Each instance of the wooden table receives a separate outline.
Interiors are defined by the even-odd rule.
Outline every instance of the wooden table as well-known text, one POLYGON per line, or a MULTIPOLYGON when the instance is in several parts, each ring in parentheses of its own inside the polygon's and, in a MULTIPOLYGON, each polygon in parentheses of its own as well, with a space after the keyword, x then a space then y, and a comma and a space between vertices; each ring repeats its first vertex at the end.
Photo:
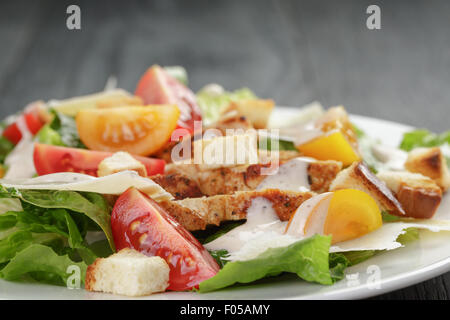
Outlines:
MULTIPOLYGON (((280 105, 301 106, 316 99, 326 106, 342 104, 352 113, 397 121, 439 132, 450 129, 449 115, 450 87, 450 2, 446 1, 272 1, 129 1, 125 2, 113 1, 3 1, 0 6, 0 116, 5 116, 21 109, 26 103, 38 99, 64 98, 102 90, 108 77, 112 75, 116 76, 120 87, 133 90, 139 77, 148 66, 155 63, 162 65, 182 65, 188 70, 191 89, 197 90, 207 83, 216 82, 229 89, 249 87, 262 97, 272 98, 280 105), (366 26, 366 7, 376 2, 381 8, 381 30, 368 30, 366 26), (69 4, 78 4, 81 8, 81 30, 67 30, 66 25, 66 9, 69 4)), ((450 273, 439 277, 411 287, 377 297, 377 299, 449 299, 450 273)))

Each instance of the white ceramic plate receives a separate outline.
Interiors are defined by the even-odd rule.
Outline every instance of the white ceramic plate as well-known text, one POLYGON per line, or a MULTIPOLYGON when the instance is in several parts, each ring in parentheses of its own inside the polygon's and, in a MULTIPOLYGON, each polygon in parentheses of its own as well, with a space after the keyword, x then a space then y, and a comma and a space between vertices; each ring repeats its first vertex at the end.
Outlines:
MULTIPOLYGON (((144 299, 222 299, 226 300, 241 299, 351 299, 364 298, 381 294, 394 290, 406 287, 450 271, 450 232, 433 233, 428 231, 420 231, 420 240, 409 244, 405 247, 390 251, 381 253, 362 263, 347 269, 346 274, 351 280, 346 278, 332 286, 324 286, 305 282, 292 275, 287 274, 279 277, 261 280, 255 284, 238 286, 219 291, 206 294, 201 294, 186 292, 172 292, 145 297, 144 299), (373 278, 379 274, 379 286, 373 286, 373 278)), ((61 287, 37 284, 14 283, 0 280, 0 299, 127 299, 125 297, 99 293, 94 293, 61 287)), ((368 134, 381 140, 388 145, 397 146, 403 133, 412 129, 411 127, 392 122, 359 116, 352 116, 352 120, 368 134)), ((283 118, 293 114, 297 110, 279 107, 274 115, 274 120, 283 118)))

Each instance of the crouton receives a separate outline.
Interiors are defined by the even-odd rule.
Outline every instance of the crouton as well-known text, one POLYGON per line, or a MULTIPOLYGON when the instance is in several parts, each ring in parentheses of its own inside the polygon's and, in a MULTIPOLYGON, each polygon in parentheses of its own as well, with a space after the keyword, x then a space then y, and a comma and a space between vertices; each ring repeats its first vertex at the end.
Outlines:
POLYGON ((205 138, 194 141, 193 145, 194 155, 194 161, 205 169, 214 168, 218 168, 226 166, 234 166, 237 164, 255 164, 259 162, 258 155, 257 136, 256 131, 240 134, 223 136, 219 136, 212 138, 205 139, 205 138))
POLYGON ((428 219, 432 217, 436 211, 442 199, 442 192, 440 188, 432 179, 421 174, 405 172, 391 171, 384 171, 377 174, 378 178, 385 182, 389 189, 393 191, 405 210, 406 216, 419 219, 428 219))
POLYGON ((119 172, 129 170, 136 171, 140 176, 147 177, 147 173, 146 168, 141 162, 132 157, 129 153, 125 152, 116 152, 111 156, 106 158, 101 161, 98 167, 97 175, 100 177, 105 176, 119 172))
POLYGON ((89 291, 96 291, 131 296, 143 296, 158 292, 164 292, 169 284, 169 275, 170 269, 166 261, 159 257, 149 257, 135 250, 126 248, 106 258, 97 258, 94 263, 87 268, 85 283, 85 289, 89 291))
POLYGON ((374 175, 366 165, 361 162, 355 162, 349 167, 341 171, 337 176, 335 180, 331 183, 330 190, 331 191, 342 189, 357 189, 366 192, 374 198, 381 210, 387 211, 395 215, 405 216, 405 212, 401 204, 387 186, 378 178, 374 175))
POLYGON ((440 186, 443 191, 446 191, 450 186, 450 175, 449 170, 446 163, 446 160, 439 147, 434 147, 432 148, 417 148, 408 153, 408 157, 405 163, 405 168, 409 171, 415 173, 419 173, 432 179, 440 186))
POLYGON ((263 129, 267 127, 267 124, 271 114, 274 107, 274 100, 252 99, 245 99, 247 100, 232 101, 228 107, 224 111, 225 114, 235 109, 239 115, 243 116, 249 120, 256 129, 263 129))

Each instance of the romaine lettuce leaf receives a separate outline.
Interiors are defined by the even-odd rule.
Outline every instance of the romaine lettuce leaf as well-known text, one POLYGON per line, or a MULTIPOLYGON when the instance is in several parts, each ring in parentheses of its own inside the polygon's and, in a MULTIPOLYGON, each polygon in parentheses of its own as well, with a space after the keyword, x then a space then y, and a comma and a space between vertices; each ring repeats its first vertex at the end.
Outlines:
POLYGON ((402 219, 398 216, 393 215, 388 213, 388 212, 383 210, 381 213, 383 222, 395 222, 400 220, 402 219))
POLYGON ((297 149, 292 141, 282 140, 278 140, 278 148, 273 147, 272 144, 273 139, 264 138, 260 138, 259 143, 259 149, 271 150, 288 151, 297 151, 297 149))
POLYGON ((228 251, 223 249, 224 250, 213 250, 209 251, 210 255, 214 258, 221 268, 222 268, 230 261, 226 259, 229 255, 228 251))
MULTIPOLYGON (((403 135, 403 139, 400 144, 400 148, 406 151, 410 151, 415 148, 422 147, 426 147, 447 146, 446 150, 450 150, 450 131, 445 132, 440 134, 436 134, 429 131, 425 129, 413 130, 415 131, 408 132, 403 135)), ((449 152, 443 154, 446 158, 447 164, 450 168, 450 156, 449 152)))
POLYGON ((65 145, 62 141, 60 134, 58 132, 51 128, 50 124, 47 124, 41 128, 37 135, 37 138, 40 143, 51 145, 61 146, 65 146, 65 145))
POLYGON ((185 68, 181 66, 165 66, 164 69, 169 75, 176 79, 180 82, 187 86, 188 84, 188 77, 187 72, 185 68))
POLYGON ((418 129, 420 130, 415 130, 404 134, 402 142, 400 144, 400 148, 406 151, 410 151, 415 148, 420 147, 429 147, 440 146, 446 143, 450 144, 450 131, 439 134, 435 134, 425 129, 418 129))
POLYGON ((205 244, 210 242, 216 239, 230 231, 235 228, 241 225, 246 221, 244 220, 240 220, 242 221, 227 221, 223 223, 219 226, 209 226, 205 230, 195 231, 193 233, 194 236, 200 243, 205 244))
POLYGON ((333 283, 340 280, 344 278, 345 274, 345 270, 349 265, 350 267, 350 262, 347 258, 346 256, 341 253, 330 253, 329 256, 329 265, 330 273, 333 283))
POLYGON ((83 282, 87 265, 92 264, 97 257, 107 255, 113 252, 114 248, 109 220, 109 206, 101 195, 92 193, 80 193, 72 191, 20 190, 0 188, 0 197, 10 200, 11 198, 20 201, 20 208, 14 203, 16 211, 10 211, 0 214, 0 277, 9 280, 22 280, 43 282, 63 285, 68 278, 67 267, 73 265, 80 267, 83 282), (86 240, 87 233, 91 230, 99 231, 101 227, 110 242, 106 240, 89 245, 86 240))
POLYGON ((110 243, 111 248, 114 250, 114 243, 110 223, 110 209, 105 199, 100 194, 83 192, 51 190, 22 190, 18 191, 14 189, 9 189, 1 188, 0 196, 6 197, 19 198, 22 202, 23 207, 25 202, 32 205, 35 207, 49 209, 65 209, 84 214, 91 219, 102 229, 110 243))
POLYGON ((67 255, 58 255, 51 247, 39 244, 32 244, 15 255, 13 259, 0 271, 0 277, 6 280, 21 280, 26 276, 36 281, 62 285, 66 285, 67 281, 71 274, 67 271, 70 266, 77 266, 80 270, 80 282, 84 283, 87 266, 87 264, 83 262, 75 262, 67 255))
MULTIPOLYGON (((378 253, 385 250, 362 250, 360 251, 351 251, 339 253, 345 256, 348 261, 348 266, 352 266, 360 263, 372 257, 378 253)), ((418 239, 419 237, 419 232, 417 228, 407 228, 403 234, 399 235, 396 241, 401 243, 403 245, 407 244, 418 239)), ((390 220, 385 220, 385 215, 383 215, 383 221, 398 221, 400 218, 386 214, 387 216, 393 217, 398 219, 390 220)))
POLYGON ((348 266, 352 266, 360 263, 372 257, 376 254, 377 251, 373 250, 362 250, 360 251, 354 251, 342 252, 341 254, 346 258, 348 262, 348 266))
POLYGON ((0 164, 3 164, 7 156, 14 148, 14 144, 4 137, 2 135, 0 138, 0 164))
POLYGON ((399 235, 396 241, 399 242, 403 245, 405 245, 409 243, 419 239, 419 230, 416 228, 407 228, 403 234, 399 235))
POLYGON ((38 132, 37 137, 39 142, 47 144, 77 148, 87 148, 81 141, 79 136, 77 127, 74 118, 63 114, 54 110, 51 110, 54 118, 50 124, 46 125, 38 132))
POLYGON ((329 261, 329 251, 331 240, 330 236, 315 235, 306 239, 296 242, 286 247, 274 248, 270 248, 254 259, 243 261, 233 261, 226 263, 224 267, 213 277, 200 283, 199 288, 199 293, 208 292, 224 288, 232 285, 236 283, 249 283, 266 277, 275 276, 285 272, 295 273, 301 278, 307 281, 328 285, 343 277, 343 271, 348 263, 342 255, 333 255, 329 261))

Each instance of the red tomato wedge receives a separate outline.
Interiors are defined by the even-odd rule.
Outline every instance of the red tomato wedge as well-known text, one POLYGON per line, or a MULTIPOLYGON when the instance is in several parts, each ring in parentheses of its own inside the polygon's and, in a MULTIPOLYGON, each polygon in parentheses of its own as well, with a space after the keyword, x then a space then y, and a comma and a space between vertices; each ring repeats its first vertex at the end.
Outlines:
MULTIPOLYGON (((82 149, 64 147, 35 143, 34 154, 33 153, 35 167, 38 175, 42 175, 60 172, 71 172, 82 173, 94 176, 97 176, 97 172, 98 166, 102 160, 112 155, 114 153, 106 152, 94 151, 82 149)), ((144 164, 149 176, 162 173, 164 173, 165 161, 161 159, 157 159, 133 155, 134 158, 144 164)))
POLYGON ((182 226, 152 199, 134 188, 130 188, 120 196, 116 202, 111 215, 111 225, 116 249, 132 248, 149 256, 160 256, 170 265, 170 277, 168 290, 181 291, 197 287, 199 283, 214 276, 220 269, 216 262, 205 248, 182 226))
MULTIPOLYGON (((39 131, 44 124, 44 122, 40 119, 38 114, 32 111, 31 112, 27 112, 22 115, 24 119, 26 125, 29 131, 34 135, 39 131)), ((17 144, 22 138, 22 134, 19 128, 18 124, 19 120, 9 125, 3 132, 3 136, 13 143, 13 144, 17 144)))
POLYGON ((178 120, 178 127, 186 129, 192 134, 194 130, 194 121, 200 121, 202 118, 200 109, 197 103, 195 94, 191 90, 174 78, 169 75, 164 69, 157 65, 154 65, 146 71, 138 83, 135 93, 135 95, 141 97, 145 104, 176 104, 180 111, 180 116, 178 120))

